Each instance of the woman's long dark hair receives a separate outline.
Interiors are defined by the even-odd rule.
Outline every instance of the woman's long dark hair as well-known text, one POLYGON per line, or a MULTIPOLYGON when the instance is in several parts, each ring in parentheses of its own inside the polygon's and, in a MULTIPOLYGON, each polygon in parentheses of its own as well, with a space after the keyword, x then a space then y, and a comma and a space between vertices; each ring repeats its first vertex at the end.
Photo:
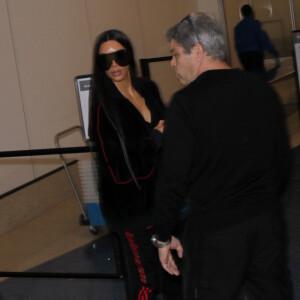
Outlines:
POLYGON ((92 90, 92 96, 91 100, 101 101, 99 102, 105 105, 105 101, 107 96, 107 87, 105 84, 105 82, 108 78, 104 71, 101 69, 97 63, 100 48, 103 43, 112 40, 116 41, 122 45, 126 50, 129 55, 129 68, 131 77, 136 77, 136 68, 133 48, 131 43, 129 39, 126 34, 121 31, 116 29, 112 29, 104 32, 100 34, 97 38, 94 46, 93 59, 93 67, 92 90))
POLYGON ((89 131, 92 138, 95 133, 92 126, 96 123, 93 119, 94 112, 100 103, 110 117, 114 114, 109 104, 110 102, 108 90, 112 85, 107 83, 112 80, 106 75, 105 71, 100 68, 97 62, 101 45, 106 42, 112 40, 116 41, 124 47, 128 53, 129 57, 129 69, 131 78, 134 78, 136 75, 136 67, 135 63, 133 47, 129 39, 126 34, 121 31, 116 29, 112 29, 104 32, 100 34, 97 38, 94 46, 93 55, 93 72, 91 81, 90 104, 90 126, 89 131))
POLYGON ((120 30, 113 29, 101 33, 96 40, 94 47, 93 58, 93 73, 91 83, 90 106, 89 133, 90 136, 95 142, 97 129, 96 128, 96 109, 100 103, 107 117, 119 136, 120 141, 125 160, 129 170, 138 189, 141 189, 137 181, 129 160, 123 137, 123 131, 118 121, 118 116, 115 115, 109 104, 110 102, 108 90, 112 85, 107 83, 111 80, 99 66, 97 62, 101 45, 105 42, 112 40, 116 41, 122 45, 126 50, 129 56, 129 69, 131 78, 136 77, 136 68, 133 47, 128 37, 120 30))

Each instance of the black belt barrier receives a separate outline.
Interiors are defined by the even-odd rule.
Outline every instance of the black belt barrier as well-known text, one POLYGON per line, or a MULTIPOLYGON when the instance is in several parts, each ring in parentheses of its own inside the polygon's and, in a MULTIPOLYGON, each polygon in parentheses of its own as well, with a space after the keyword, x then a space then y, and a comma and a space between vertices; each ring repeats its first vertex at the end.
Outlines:
MULTIPOLYGON (((124 279, 122 272, 117 272, 120 274, 96 273, 89 274, 77 273, 68 273, 46 272, 32 272, 28 271, 20 272, 16 272, 0 271, 0 278, 4 277, 35 278, 69 278, 92 279, 124 279)), ((47 155, 66 154, 81 153, 94 152, 96 148, 87 146, 77 147, 53 148, 43 149, 26 150, 4 151, 0 152, 0 158, 16 157, 33 156, 47 155)), ((117 266, 118 270, 121 267, 117 266)))
POLYGON ((0 152, 0 157, 4 158, 5 157, 11 157, 30 156, 51 155, 60 154, 64 154, 83 153, 96 151, 94 147, 84 146, 82 147, 76 147, 56 148, 43 149, 25 150, 5 151, 0 152))

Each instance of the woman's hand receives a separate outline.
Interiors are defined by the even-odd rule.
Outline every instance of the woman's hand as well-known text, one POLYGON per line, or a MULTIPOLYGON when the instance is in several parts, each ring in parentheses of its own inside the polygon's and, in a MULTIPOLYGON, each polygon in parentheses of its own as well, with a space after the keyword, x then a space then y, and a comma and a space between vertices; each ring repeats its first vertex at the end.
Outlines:
POLYGON ((156 127, 153 128, 161 132, 162 134, 164 130, 164 125, 165 121, 164 120, 160 120, 156 126, 156 127))

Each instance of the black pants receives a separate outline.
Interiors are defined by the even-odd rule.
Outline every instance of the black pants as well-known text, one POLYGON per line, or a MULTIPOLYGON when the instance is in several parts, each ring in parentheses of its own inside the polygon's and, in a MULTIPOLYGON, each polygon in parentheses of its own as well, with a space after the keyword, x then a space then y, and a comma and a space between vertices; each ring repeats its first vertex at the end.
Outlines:
POLYGON ((154 232, 152 227, 129 232, 125 232, 121 235, 121 239, 123 246, 123 250, 127 258, 128 262, 129 275, 131 283, 131 289, 130 293, 132 299, 127 300, 142 300, 161 299, 159 295, 163 295, 163 300, 179 300, 183 299, 182 292, 181 281, 181 277, 172 276, 163 270, 159 261, 157 249, 151 244, 151 237, 154 232))
POLYGON ((250 71, 256 73, 263 73, 265 72, 264 63, 264 55, 262 51, 250 51, 252 52, 248 52, 240 53, 239 56, 240 61, 243 67, 246 71, 250 71))
POLYGON ((217 230, 212 231, 204 230, 197 225, 199 217, 191 217, 187 224, 184 240, 184 256, 185 264, 183 278, 184 276, 184 289, 185 299, 218 300, 237 300, 242 289, 246 289, 249 300, 284 300, 291 299, 288 287, 283 238, 283 224, 281 216, 278 212, 270 212, 238 224, 217 230))

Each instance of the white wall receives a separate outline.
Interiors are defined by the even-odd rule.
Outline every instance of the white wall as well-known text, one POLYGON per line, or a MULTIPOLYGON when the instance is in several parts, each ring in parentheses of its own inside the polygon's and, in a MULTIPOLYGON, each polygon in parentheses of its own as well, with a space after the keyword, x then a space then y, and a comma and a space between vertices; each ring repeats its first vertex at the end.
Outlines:
MULTIPOLYGON (((0 98, 1 102, 0 113, 0 137, 1 141, 0 146, 0 150, 29 149, 29 145, 26 125, 21 94, 19 83, 18 72, 13 45, 13 40, 10 27, 8 12, 5 0, 0 0, 0 34, 1 38, 0 51, 0 98)), ((7 159, 1 158, 0 179, 0 192, 8 190, 31 179, 33 175, 32 167, 30 159, 7 159)))

